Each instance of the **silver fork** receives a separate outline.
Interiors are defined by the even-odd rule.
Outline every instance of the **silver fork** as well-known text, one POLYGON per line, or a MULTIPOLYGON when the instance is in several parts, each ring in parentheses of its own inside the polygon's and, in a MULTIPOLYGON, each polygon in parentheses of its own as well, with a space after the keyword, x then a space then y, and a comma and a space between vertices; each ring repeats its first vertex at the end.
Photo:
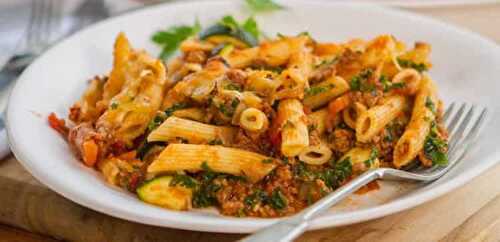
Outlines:
POLYGON ((458 110, 452 117, 456 104, 452 103, 446 111, 443 118, 451 138, 449 139, 448 152, 449 162, 447 166, 434 166, 430 168, 417 167, 413 167, 406 171, 389 168, 380 168, 368 171, 338 189, 297 214, 274 224, 240 240, 246 242, 259 242, 276 241, 283 242, 292 241, 306 230, 309 224, 310 220, 325 212, 332 206, 363 186, 376 179, 392 179, 422 181, 427 182, 436 180, 445 174, 463 159, 469 149, 476 139, 487 115, 487 109, 483 107, 479 115, 475 115, 477 107, 473 105, 468 109, 466 103, 462 104, 458 110))
POLYGON ((31 5, 31 13, 28 26, 26 32, 26 38, 24 51, 20 54, 16 55, 8 62, 4 68, 11 71, 20 71, 30 63, 45 50, 49 47, 53 40, 54 35, 54 31, 59 30, 61 19, 61 6, 62 2, 59 0, 32 0, 31 5))

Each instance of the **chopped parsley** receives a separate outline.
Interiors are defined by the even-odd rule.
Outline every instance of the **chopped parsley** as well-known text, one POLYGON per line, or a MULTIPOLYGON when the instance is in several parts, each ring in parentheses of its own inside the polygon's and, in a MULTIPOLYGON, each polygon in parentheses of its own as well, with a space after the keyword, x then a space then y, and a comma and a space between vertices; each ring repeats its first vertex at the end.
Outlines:
POLYGON ((433 113, 435 114, 437 112, 436 107, 434 103, 431 99, 430 97, 427 97, 425 102, 425 106, 433 113))
POLYGON ((112 110, 117 109, 119 105, 117 104, 119 103, 113 102, 113 104, 112 102, 110 106, 112 110))
POLYGON ((268 164, 273 162, 273 159, 269 158, 267 159, 263 159, 261 162, 265 164, 268 164))
POLYGON ((379 81, 382 85, 383 86, 383 90, 384 92, 388 92, 394 89, 400 89, 405 87, 406 85, 406 83, 402 82, 398 82, 396 83, 390 82, 386 75, 382 75, 379 79, 379 81))
POLYGON ((332 65, 336 63, 339 59, 339 58, 335 57, 337 58, 330 59, 326 59, 320 62, 319 64, 315 65, 315 68, 319 68, 319 67, 332 65))
POLYGON ((159 114, 157 114, 148 124, 147 129, 147 133, 149 133, 154 130, 162 124, 166 118, 165 115, 159 114))
POLYGON ((215 139, 211 140, 207 143, 210 145, 221 145, 223 144, 222 140, 218 139, 215 139))
POLYGON ((172 116, 175 111, 182 109, 187 108, 188 105, 184 103, 177 103, 175 104, 169 108, 167 108, 164 112, 166 116, 167 117, 168 117, 172 116))
POLYGON ((229 90, 231 90, 242 91, 242 87, 239 85, 234 83, 231 83, 227 84, 224 88, 224 89, 229 90))
POLYGON ((431 125, 431 129, 424 143, 424 153, 427 158, 431 160, 434 165, 446 165, 448 162, 448 158, 446 153, 447 147, 447 143, 439 137, 437 127, 434 121, 431 125))
POLYGON ((314 86, 310 88, 305 90, 305 96, 314 96, 329 90, 335 87, 333 84, 328 84, 330 85, 322 86, 314 86))
POLYGON ((428 70, 428 67, 423 63, 416 63, 412 61, 403 59, 397 58, 398 63, 401 67, 406 68, 412 68, 416 70, 421 73, 428 70))
POLYGON ((367 80, 371 77, 373 73, 373 69, 366 69, 362 71, 357 75, 351 78, 350 82, 350 86, 351 90, 356 91, 369 92, 375 90, 375 86, 372 84, 367 82, 367 80))
POLYGON ((267 194, 263 191, 259 189, 256 189, 253 193, 245 197, 243 202, 247 207, 251 209, 252 208, 259 203, 264 202, 265 202, 269 199, 267 194))
POLYGON ((269 198, 269 203, 271 206, 272 207, 277 210, 281 210, 287 207, 288 202, 286 198, 283 194, 280 188, 279 187, 274 189, 269 198))
POLYGON ((194 207, 206 207, 211 206, 217 204, 216 193, 223 187, 215 182, 216 178, 223 179, 228 179, 238 181, 247 182, 247 179, 244 177, 231 175, 220 173, 214 171, 209 167, 206 161, 201 164, 202 173, 198 178, 200 184, 194 192, 192 201, 194 207))
POLYGON ((178 174, 174 176, 170 184, 170 186, 174 186, 179 185, 183 186, 187 188, 193 189, 197 187, 198 183, 195 179, 187 175, 182 175, 178 174))
POLYGON ((296 178, 303 181, 313 181, 319 179, 323 181, 327 187, 334 189, 340 186, 345 180, 351 176, 352 172, 352 166, 350 157, 349 157, 341 161, 336 162, 332 161, 331 163, 331 167, 326 167, 320 171, 316 171, 310 170, 306 164, 302 162, 296 163, 293 168, 293 173, 296 178))
POLYGON ((206 207, 214 205, 217 203, 216 192, 221 189, 220 185, 214 183, 214 179, 217 177, 217 173, 211 170, 206 161, 201 164, 201 168, 203 169, 203 173, 200 177, 201 185, 194 191, 192 201, 194 207, 206 207))
POLYGON ((365 166, 368 168, 372 167, 373 164, 377 158, 379 153, 377 148, 372 148, 370 155, 368 159, 364 161, 365 166))
POLYGON ((195 24, 191 26, 185 25, 178 26, 174 26, 169 28, 165 31, 159 31, 155 33, 152 37, 152 41, 161 46, 162 50, 160 56, 160 58, 165 60, 173 54, 178 48, 181 42, 200 31, 201 26, 198 20, 196 20, 195 24))

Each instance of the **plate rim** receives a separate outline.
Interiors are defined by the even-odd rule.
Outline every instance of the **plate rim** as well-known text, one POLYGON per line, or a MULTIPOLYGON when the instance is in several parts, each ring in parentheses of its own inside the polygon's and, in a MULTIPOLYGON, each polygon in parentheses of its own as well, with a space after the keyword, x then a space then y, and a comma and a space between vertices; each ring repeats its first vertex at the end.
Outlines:
MULTIPOLYGON (((132 213, 119 207, 96 202, 89 198, 80 196, 71 189, 67 189, 54 178, 50 177, 45 171, 35 169, 33 165, 35 159, 30 157, 29 152, 24 151, 15 133, 14 126, 16 114, 16 103, 11 101, 19 97, 21 83, 27 82, 31 80, 24 77, 32 70, 31 65, 20 76, 9 97, 7 112, 7 132, 11 148, 21 164, 39 181, 55 192, 76 203, 96 211, 115 217, 144 224, 174 228, 210 232, 237 233, 251 232, 275 222, 280 219, 263 219, 259 218, 247 219, 241 219, 225 216, 199 217, 194 221, 190 221, 191 217, 186 213, 167 210, 170 216, 166 216, 161 219, 156 219, 136 213, 132 213), (179 214, 183 216, 174 216, 179 214)), ((335 215, 323 215, 313 220, 309 229, 312 230, 355 223, 385 216, 413 207, 436 198, 451 191, 469 181, 500 161, 500 149, 486 156, 481 163, 472 169, 467 170, 434 188, 421 192, 417 195, 409 195, 378 206, 352 211, 335 215)), ((429 17, 399 9, 395 9, 376 5, 367 4, 377 10, 406 18, 417 19, 461 34, 465 34, 487 45, 500 56, 500 47, 493 41, 476 33, 429 17)), ((110 18, 95 24, 63 40, 51 48, 40 58, 33 63, 35 65, 46 55, 77 36, 112 21, 158 8, 174 7, 180 5, 205 4, 210 5, 214 4, 235 3, 229 0, 219 0, 203 2, 192 1, 182 2, 166 3, 128 12, 119 16, 110 18)), ((320 0, 315 1, 291 0, 286 3, 293 5, 299 4, 313 5, 324 4, 354 8, 368 5, 361 3, 343 3, 320 0)))

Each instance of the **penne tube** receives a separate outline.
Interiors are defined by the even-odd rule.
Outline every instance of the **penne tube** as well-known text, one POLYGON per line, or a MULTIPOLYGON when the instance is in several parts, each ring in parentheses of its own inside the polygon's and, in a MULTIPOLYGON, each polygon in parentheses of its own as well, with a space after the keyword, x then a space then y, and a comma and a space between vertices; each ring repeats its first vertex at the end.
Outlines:
POLYGON ((268 120, 266 116, 263 112, 258 109, 254 108, 247 108, 241 113, 239 125, 243 128, 249 131, 260 132, 265 130, 268 126, 268 120))
POLYGON ((301 153, 299 155, 299 159, 304 162, 311 165, 321 165, 329 161, 332 156, 332 152, 329 147, 322 143, 319 143, 321 144, 309 146, 303 149, 301 153))
POLYGON ((231 51, 225 58, 225 59, 229 64, 232 68, 245 68, 249 66, 254 62, 257 57, 259 50, 257 47, 255 48, 249 48, 240 50, 238 49, 231 51))
POLYGON ((173 111, 173 116, 180 118, 188 119, 200 122, 204 122, 206 117, 206 113, 203 109, 199 108, 187 108, 185 109, 181 109, 174 112, 173 111))
POLYGON ((378 153, 376 149, 371 148, 367 148, 355 147, 348 151, 340 160, 342 161, 346 159, 349 159, 352 165, 352 170, 354 174, 359 174, 369 169, 379 168, 380 162, 378 158, 378 153))
POLYGON ((393 77, 392 81, 393 85, 395 83, 401 83, 404 85, 399 92, 404 94, 413 95, 417 92, 420 85, 421 79, 422 79, 420 74, 414 69, 403 69, 403 70, 399 72, 393 77))
POLYGON ((328 119, 328 110, 325 108, 323 108, 308 115, 308 120, 309 125, 313 125, 315 129, 318 133, 319 135, 323 134, 326 128, 326 123, 328 119))
POLYGON ((383 129, 386 125, 397 117, 401 112, 406 105, 407 100, 404 96, 396 95, 394 96, 389 96, 384 100, 383 104, 375 106, 362 113, 358 118, 356 122, 356 137, 358 141, 363 142, 368 142, 383 129))
POLYGON ((366 106, 361 103, 357 102, 342 111, 343 119, 346 124, 352 129, 356 129, 356 122, 358 118, 362 114, 367 111, 367 110, 366 106))
POLYGON ((224 145, 231 144, 236 132, 236 128, 230 127, 218 126, 206 124, 190 120, 174 117, 170 117, 162 123, 159 127, 149 134, 147 138, 148 142, 161 141, 166 141, 164 142, 172 141, 178 138, 186 139, 190 143, 200 144, 201 143, 207 143, 214 140, 220 140, 224 145))
POLYGON ((260 95, 268 97, 275 93, 277 89, 281 84, 281 80, 277 76, 276 74, 270 71, 262 70, 251 71, 248 76, 246 88, 247 90, 254 91, 260 95))
POLYGON ((309 146, 309 138, 307 126, 307 118, 304 113, 302 104, 299 100, 295 99, 285 99, 280 102, 278 108, 278 115, 281 121, 283 119, 281 138, 282 136, 281 150, 282 154, 289 157, 295 156, 299 154, 305 147, 309 146))
POLYGON ((315 85, 310 87, 306 93, 303 101, 305 106, 314 109, 326 104, 331 100, 336 97, 341 95, 349 90, 349 85, 344 79, 339 76, 335 76, 329 78, 326 80, 315 85))
POLYGON ((257 182, 263 178, 276 167, 274 159, 260 154, 239 149, 220 146, 185 144, 170 144, 147 168, 147 172, 152 173, 183 171, 201 171, 205 165, 209 167, 213 171, 230 174, 238 176, 245 176, 252 182, 257 182))
POLYGON ((401 137, 395 146, 393 163, 396 168, 400 168, 413 160, 423 148, 425 140, 430 130, 430 125, 435 119, 435 114, 433 108, 436 108, 438 103, 436 86, 428 77, 424 77, 419 90, 416 95, 411 118, 409 123, 406 127, 406 129, 401 137))

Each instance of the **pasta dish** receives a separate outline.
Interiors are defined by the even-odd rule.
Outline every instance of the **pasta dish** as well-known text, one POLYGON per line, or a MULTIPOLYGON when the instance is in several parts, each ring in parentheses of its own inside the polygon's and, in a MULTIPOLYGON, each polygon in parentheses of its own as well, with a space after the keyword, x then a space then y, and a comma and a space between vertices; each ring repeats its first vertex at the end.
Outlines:
POLYGON ((391 35, 382 35, 370 40, 354 39, 341 43, 319 42, 307 33, 288 36, 280 35, 259 41, 239 28, 218 23, 179 43, 180 54, 166 61, 132 47, 125 34, 120 32, 115 41, 113 67, 108 74, 91 78, 88 87, 79 100, 70 108, 68 123, 51 113, 48 124, 66 137, 71 147, 85 165, 99 171, 108 183, 127 189, 144 202, 175 210, 188 210, 192 208, 217 207, 222 214, 231 216, 276 217, 294 214, 366 171, 380 167, 404 168, 416 164, 427 166, 446 165, 447 133, 442 124, 442 103, 438 97, 435 83, 428 74, 430 45, 419 41, 409 47, 391 35))

